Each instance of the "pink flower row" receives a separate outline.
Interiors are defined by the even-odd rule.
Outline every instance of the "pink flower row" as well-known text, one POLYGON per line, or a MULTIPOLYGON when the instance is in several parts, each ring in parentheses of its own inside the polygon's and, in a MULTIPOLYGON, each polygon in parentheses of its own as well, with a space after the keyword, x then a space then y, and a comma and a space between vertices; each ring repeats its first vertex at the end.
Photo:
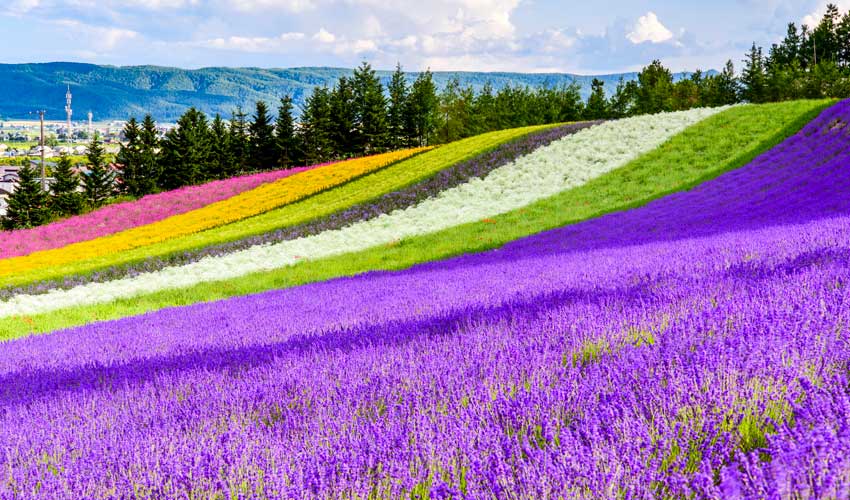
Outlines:
POLYGON ((146 196, 141 199, 107 206, 83 215, 72 217, 34 228, 0 233, 0 259, 25 255, 39 251, 59 248, 70 244, 116 233, 194 210, 288 176, 322 166, 321 165, 259 173, 193 186, 146 196))

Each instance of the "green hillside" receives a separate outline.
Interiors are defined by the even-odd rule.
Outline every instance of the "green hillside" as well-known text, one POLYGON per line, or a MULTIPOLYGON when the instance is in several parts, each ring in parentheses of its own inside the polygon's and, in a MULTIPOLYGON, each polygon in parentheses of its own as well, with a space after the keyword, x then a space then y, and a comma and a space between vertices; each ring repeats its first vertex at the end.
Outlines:
MULTIPOLYGON (((249 110, 258 99, 274 103, 283 94, 291 94, 297 106, 301 104, 314 86, 333 85, 341 76, 352 74, 351 69, 323 68, 263 69, 259 68, 206 68, 194 70, 151 66, 117 67, 75 63, 58 63, 0 65, 0 79, 3 83, 3 98, 0 102, 0 118, 28 118, 33 109, 45 109, 49 119, 64 119, 64 97, 66 85, 70 85, 73 93, 73 107, 78 118, 92 110, 96 120, 119 119, 151 113, 157 120, 174 121, 191 105, 211 115, 217 113, 228 116, 237 104, 249 110)), ((463 85, 471 84, 478 90, 489 80, 497 90, 507 85, 558 86, 575 82, 580 85, 583 99, 588 96, 593 77, 567 74, 480 73, 476 72, 439 72, 434 74, 435 83, 440 87, 453 78, 458 77, 463 85)), ((620 76, 628 81, 637 78, 637 73, 595 76, 606 82, 606 88, 612 92, 620 76)), ((378 73, 385 83, 389 80, 390 72, 383 71, 378 73)), ((409 73, 411 79, 418 73, 409 73)))

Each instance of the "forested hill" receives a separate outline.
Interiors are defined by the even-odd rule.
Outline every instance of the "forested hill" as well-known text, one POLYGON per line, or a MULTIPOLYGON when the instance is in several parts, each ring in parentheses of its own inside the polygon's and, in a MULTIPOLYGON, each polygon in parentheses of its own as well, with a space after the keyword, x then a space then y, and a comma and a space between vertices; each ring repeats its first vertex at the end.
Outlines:
MULTIPOLYGON (((280 96, 289 93, 293 98, 297 109, 314 86, 333 85, 341 76, 351 74, 351 69, 322 68, 263 69, 257 68, 208 68, 193 70, 151 66, 121 67, 59 62, 55 63, 0 65, 0 87, 3 91, 0 100, 0 118, 28 118, 33 110, 46 109, 48 119, 64 120, 64 96, 67 84, 71 86, 75 120, 83 120, 87 111, 92 111, 96 120, 119 119, 151 113, 159 121, 173 121, 189 107, 194 106, 210 115, 218 113, 228 117, 237 104, 250 111, 257 100, 265 100, 274 107, 280 96)), ((591 82, 594 77, 569 74, 482 73, 477 72, 436 72, 433 77, 439 89, 456 76, 464 86, 470 84, 478 91, 488 80, 497 89, 507 85, 558 86, 575 82, 580 85, 583 99, 589 95, 591 82)), ((605 82, 606 91, 612 92, 621 76, 627 81, 635 79, 638 73, 595 76, 605 82)), ((385 84, 389 79, 391 72, 384 71, 378 73, 385 84)), ((409 73, 411 81, 417 73, 409 73)))

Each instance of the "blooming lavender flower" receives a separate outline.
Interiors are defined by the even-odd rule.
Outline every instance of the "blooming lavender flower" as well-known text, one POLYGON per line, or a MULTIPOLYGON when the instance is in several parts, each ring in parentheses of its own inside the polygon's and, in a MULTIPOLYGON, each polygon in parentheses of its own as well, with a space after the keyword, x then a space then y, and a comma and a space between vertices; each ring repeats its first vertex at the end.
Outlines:
POLYGON ((698 187, 640 208, 529 237, 494 251, 419 266, 400 272, 379 272, 217 302, 172 309, 0 344, 0 443, 3 468, 0 498, 144 497, 327 498, 645 498, 654 497, 721 498, 846 497, 850 483, 847 471, 850 350, 850 197, 844 196, 850 177, 847 158, 850 134, 834 122, 850 123, 850 101, 844 101, 763 158, 698 187))

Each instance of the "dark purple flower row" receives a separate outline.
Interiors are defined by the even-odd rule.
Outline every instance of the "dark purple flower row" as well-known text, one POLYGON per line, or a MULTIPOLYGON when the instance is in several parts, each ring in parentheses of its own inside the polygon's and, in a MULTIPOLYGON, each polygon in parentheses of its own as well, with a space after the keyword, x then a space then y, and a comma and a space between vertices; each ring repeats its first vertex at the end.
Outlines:
POLYGON ((742 169, 643 208, 536 235, 495 250, 395 272, 379 272, 82 327, 0 345, 0 439, 4 472, 0 497, 37 498, 124 497, 187 498, 563 498, 844 498, 848 490, 850 334, 850 139, 849 100, 829 109, 798 134, 742 169))
POLYGON ((553 142, 600 122, 582 122, 553 128, 527 135, 440 171, 435 175, 398 191, 385 194, 372 201, 356 205, 343 211, 298 225, 233 241, 161 257, 154 257, 138 262, 117 266, 91 273, 19 286, 0 289, 0 301, 21 294, 42 294, 54 289, 68 289, 87 283, 108 281, 160 270, 166 267, 188 264, 209 256, 219 256, 245 249, 258 245, 271 244, 317 234, 326 231, 342 228, 360 221, 368 220, 393 211, 408 208, 443 191, 464 183, 473 178, 482 178, 492 171, 553 142))

